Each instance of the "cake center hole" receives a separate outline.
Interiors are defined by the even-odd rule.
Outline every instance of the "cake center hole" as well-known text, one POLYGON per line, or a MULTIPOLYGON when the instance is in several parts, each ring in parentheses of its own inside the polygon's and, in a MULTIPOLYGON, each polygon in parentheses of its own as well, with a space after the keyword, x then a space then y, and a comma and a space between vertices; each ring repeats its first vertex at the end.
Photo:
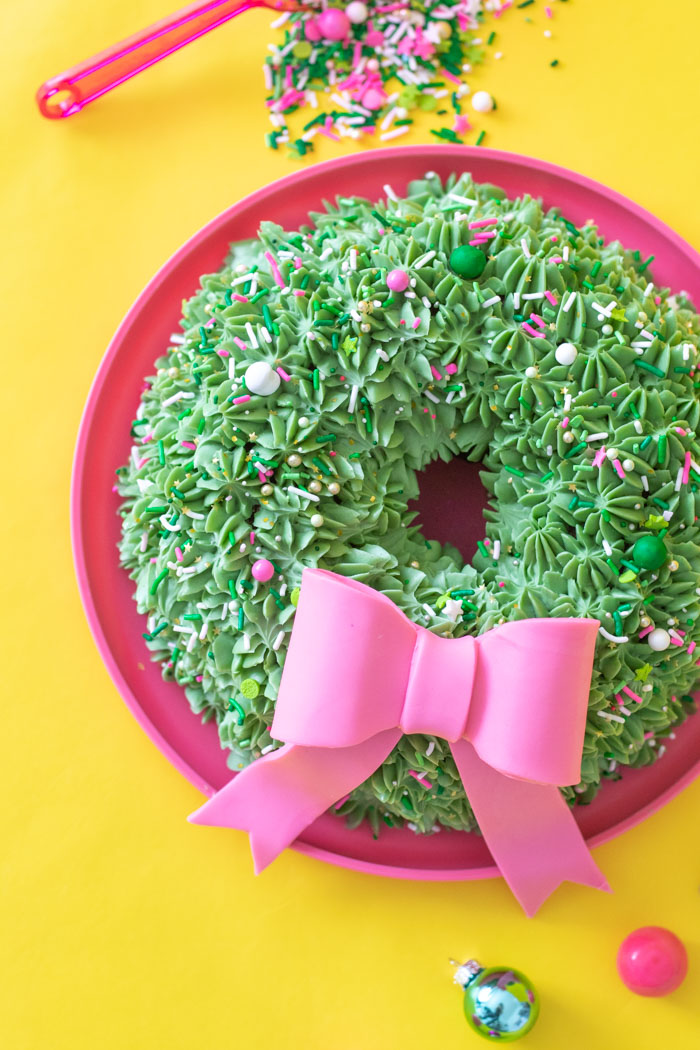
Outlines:
POLYGON ((465 563, 470 563, 477 550, 477 542, 485 537, 484 511, 487 506, 488 494, 479 477, 480 465, 459 456, 447 463, 439 459, 432 462, 417 475, 419 490, 418 499, 409 501, 408 509, 419 513, 413 524, 419 524, 425 539, 451 544, 459 550, 465 563))

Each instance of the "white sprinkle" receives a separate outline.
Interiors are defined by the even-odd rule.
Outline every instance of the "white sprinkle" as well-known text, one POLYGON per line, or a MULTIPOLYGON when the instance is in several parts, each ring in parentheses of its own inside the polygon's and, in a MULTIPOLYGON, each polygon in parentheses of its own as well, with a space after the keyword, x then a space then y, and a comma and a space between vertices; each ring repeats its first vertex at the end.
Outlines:
POLYGON ((376 353, 383 361, 388 362, 389 358, 388 354, 383 350, 379 348, 376 348, 376 353))
POLYGON ((423 603, 422 606, 426 611, 431 619, 433 619, 435 615, 433 610, 427 603, 423 603))
POLYGON ((672 519, 674 512, 673 510, 665 510, 662 515, 665 521, 669 521, 672 519))
POLYGON ((645 288, 643 293, 644 297, 647 297, 652 292, 653 288, 653 282, 649 282, 645 288))
POLYGON ((167 531, 174 532, 178 532, 180 527, 177 523, 173 525, 170 524, 166 516, 162 515, 159 519, 160 523, 167 531))
POLYGON ((607 712, 600 711, 596 712, 599 717, 612 721, 617 722, 624 725, 624 718, 614 714, 607 712))
POLYGON ((280 631, 274 641, 272 647, 273 650, 277 651, 283 643, 285 636, 285 631, 280 631))
POLYGON ((259 347, 254 331, 250 322, 246 322, 245 326, 248 337, 250 344, 253 349, 258 349, 259 347))
POLYGON ((626 716, 630 716, 631 715, 631 711, 629 709, 622 705, 618 705, 618 709, 622 714, 626 716))
POLYGON ((566 304, 563 305, 563 311, 568 312, 575 301, 576 295, 575 291, 571 291, 568 299, 567 300, 566 304))
POLYGON ((287 487, 287 491, 307 499, 315 502, 319 502, 320 498, 319 496, 296 487, 291 485, 287 487))
POLYGON ((429 757, 432 753, 435 748, 435 741, 430 741, 427 748, 426 749, 425 753, 426 757, 429 757))
POLYGON ((359 388, 356 384, 352 387, 348 406, 348 411, 351 415, 354 412, 356 405, 359 389, 359 388))
POLYGON ((410 126, 403 126, 384 132, 379 136, 382 141, 387 141, 401 136, 407 133, 411 130, 410 126))
POLYGON ((350 268, 355 271, 357 268, 358 253, 356 248, 351 248, 349 254, 350 264, 350 268))
POLYGON ((181 345, 185 343, 185 337, 177 333, 171 334, 169 342, 176 345, 181 345))
POLYGON ((427 398, 433 402, 439 404, 441 400, 429 391, 425 389, 424 394, 427 398))
POLYGON ((270 333, 266 327, 262 327, 260 330, 264 341, 271 345, 272 342, 272 337, 270 333))
POLYGON ((657 760, 664 754, 667 749, 665 745, 661 745, 658 749, 657 754, 657 760))
POLYGON ((358 311, 352 310, 350 313, 351 318, 357 322, 355 323, 360 323, 364 320, 358 311))
POLYGON ((456 202, 465 206, 475 206, 478 202, 477 200, 461 196, 451 191, 447 196, 456 202))
POLYGON ((193 628, 180 625, 173 625, 172 627, 173 631, 180 633, 185 633, 190 634, 195 633, 193 628))
POLYGON ((608 432, 597 432, 597 433, 590 435, 586 438, 586 442, 589 443, 593 441, 602 440, 606 439, 608 436, 608 432))
POLYGON ((682 642, 682 636, 678 634, 679 633, 672 628, 669 628, 669 632, 668 633, 675 639, 682 642))
POLYGON ((162 402, 162 406, 166 407, 182 399, 191 399, 195 397, 194 393, 189 393, 182 391, 180 391, 166 399, 162 402))
POLYGON ((635 429, 638 434, 643 434, 643 427, 640 419, 634 419, 633 424, 635 429))
POLYGON ((495 304, 501 301, 500 296, 496 295, 481 303, 482 308, 486 308, 495 304))
POLYGON ((565 395, 563 409, 565 413, 568 413, 571 407, 572 399, 572 395, 568 393, 565 395))
POLYGON ((420 269, 436 256, 436 251, 432 250, 427 252, 422 255, 412 264, 414 269, 420 269))
POLYGON ((538 300, 544 298, 544 292, 536 292, 534 293, 524 293, 522 296, 523 300, 527 301, 528 300, 538 300))
POLYGON ((520 306, 520 293, 513 293, 513 303, 514 309, 518 310, 520 306))
POLYGON ((611 557, 613 553, 613 550, 611 546, 608 541, 604 540, 602 542, 603 550, 607 557, 611 557))
POLYGON ((383 186, 383 190, 387 197, 394 201, 398 201, 399 199, 390 185, 386 184, 383 186))
POLYGON ((626 636, 615 636, 606 631, 602 626, 599 626, 599 633, 608 640, 617 643, 625 643, 629 641, 629 638, 626 636))
POLYGON ((565 246, 563 250, 562 254, 564 261, 568 261, 569 257, 569 247, 565 246))
POLYGON ((141 536, 140 549, 141 552, 144 552, 147 548, 148 539, 148 535, 147 531, 143 531, 141 536))
POLYGON ((182 513, 189 516, 190 518, 198 520, 205 520, 206 515, 202 513, 195 512, 187 507, 182 507, 182 513))
POLYGON ((245 651, 250 651, 251 645, 250 638, 248 634, 244 632, 243 639, 244 647, 245 651))
POLYGON ((153 487, 154 483, 151 479, 147 479, 137 478, 136 480, 140 493, 143 494, 153 487))
POLYGON ((683 467, 680 467, 678 470, 674 487, 674 491, 679 492, 682 484, 683 467))
POLYGON ((197 641, 197 635, 196 631, 192 631, 190 638, 186 647, 186 652, 192 652, 193 649, 197 641))
POLYGON ((646 475, 640 475, 641 483, 644 491, 647 492, 649 491, 648 479, 646 475))
MULTIPOLYGON (((396 114, 396 107, 392 107, 387 113, 380 125, 380 130, 387 130, 393 121, 396 114)), ((385 186, 384 188, 386 195, 392 200, 396 201, 399 199, 393 194, 393 190, 391 193, 387 192, 387 188, 385 186)))
POLYGON ((267 754, 276 749, 275 744, 270 744, 265 747, 261 749, 261 756, 267 754))
POLYGON ((528 247, 526 239, 523 237, 521 240, 521 245, 524 255, 528 258, 532 257, 528 247))
POLYGON ((495 540, 494 543, 492 553, 492 558, 497 561, 499 559, 500 555, 501 548, 501 544, 500 540, 495 540))
POLYGON ((201 629, 198 636, 200 641, 204 641, 207 635, 208 627, 207 622, 203 622, 201 629))

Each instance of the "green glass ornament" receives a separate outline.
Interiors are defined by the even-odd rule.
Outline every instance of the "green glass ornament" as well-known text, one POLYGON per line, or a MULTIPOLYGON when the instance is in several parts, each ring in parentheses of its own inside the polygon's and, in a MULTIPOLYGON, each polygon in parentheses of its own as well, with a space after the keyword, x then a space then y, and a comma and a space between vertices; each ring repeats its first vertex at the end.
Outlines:
POLYGON ((467 1021, 471 1028, 484 1038, 506 1042, 516 1040, 527 1034, 535 1024, 539 1013, 539 1000, 529 979, 520 971, 505 967, 484 968, 475 960, 471 960, 458 967, 453 980, 464 990, 464 1010, 467 1021))
POLYGON ((463 245, 452 251, 449 260, 449 264, 454 273, 463 278, 474 279, 480 276, 486 265, 486 256, 477 246, 463 245))
POLYGON ((654 570, 659 568, 667 561, 668 553, 663 540, 657 536, 651 535, 646 535, 639 538, 635 543, 632 550, 632 557, 635 564, 644 569, 654 570))

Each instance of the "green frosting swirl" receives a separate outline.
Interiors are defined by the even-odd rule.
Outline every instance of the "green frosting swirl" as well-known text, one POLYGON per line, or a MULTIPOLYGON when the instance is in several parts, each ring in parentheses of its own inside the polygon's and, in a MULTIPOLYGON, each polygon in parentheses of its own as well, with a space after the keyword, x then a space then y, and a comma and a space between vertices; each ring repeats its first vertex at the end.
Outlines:
MULTIPOLYGON (((415 622, 443 635, 479 634, 507 620, 536 616, 592 616, 600 623, 579 787, 562 790, 568 801, 590 802, 603 778, 655 761, 665 738, 692 708, 688 694, 696 682, 698 623, 698 352, 700 320, 686 297, 652 285, 640 254, 600 238, 594 224, 579 228, 527 195, 511 201, 495 186, 474 183, 467 173, 442 183, 432 172, 409 186, 406 199, 341 198, 296 232, 263 222, 258 239, 236 244, 221 272, 202 277, 200 290, 183 307, 182 331, 157 361, 132 425, 133 455, 119 475, 123 522, 121 561, 136 583, 135 600, 147 619, 146 643, 166 676, 182 684, 193 711, 215 721, 234 770, 280 744, 269 733, 302 567, 319 565, 383 591, 415 622), (418 472, 434 459, 461 455, 480 462, 490 499, 479 553, 469 566, 454 548, 424 539, 406 506, 418 494, 418 472), (448 266, 451 252, 487 230, 486 265, 477 282, 458 278, 448 266), (285 379, 270 396, 249 395, 243 375, 256 360, 282 369, 285 379), (652 572, 633 562, 632 548, 640 535, 661 536, 669 554, 665 565, 652 572), (273 561, 276 576, 264 584, 253 579, 250 568, 259 557, 273 561), (407 293, 390 292, 385 277, 398 267, 412 278, 407 293), (671 632, 663 652, 649 647, 650 627, 671 632), (578 351, 571 364, 558 363, 556 351, 566 341, 578 351), (469 230, 469 222, 493 219, 492 224, 469 230)), ((387 760, 338 810, 353 824, 407 823, 419 832, 476 825, 445 741, 408 735, 387 760)))

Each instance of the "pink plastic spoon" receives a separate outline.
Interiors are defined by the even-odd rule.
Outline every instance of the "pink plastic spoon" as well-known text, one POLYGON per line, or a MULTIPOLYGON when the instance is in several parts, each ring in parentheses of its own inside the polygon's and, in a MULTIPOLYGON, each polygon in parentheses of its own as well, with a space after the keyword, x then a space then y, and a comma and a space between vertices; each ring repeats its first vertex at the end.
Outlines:
POLYGON ((98 54, 51 78, 39 87, 36 97, 40 112, 49 119, 60 119, 76 114, 89 103, 194 40, 250 8, 263 7, 283 11, 297 11, 303 6, 293 0, 198 0, 98 54))

